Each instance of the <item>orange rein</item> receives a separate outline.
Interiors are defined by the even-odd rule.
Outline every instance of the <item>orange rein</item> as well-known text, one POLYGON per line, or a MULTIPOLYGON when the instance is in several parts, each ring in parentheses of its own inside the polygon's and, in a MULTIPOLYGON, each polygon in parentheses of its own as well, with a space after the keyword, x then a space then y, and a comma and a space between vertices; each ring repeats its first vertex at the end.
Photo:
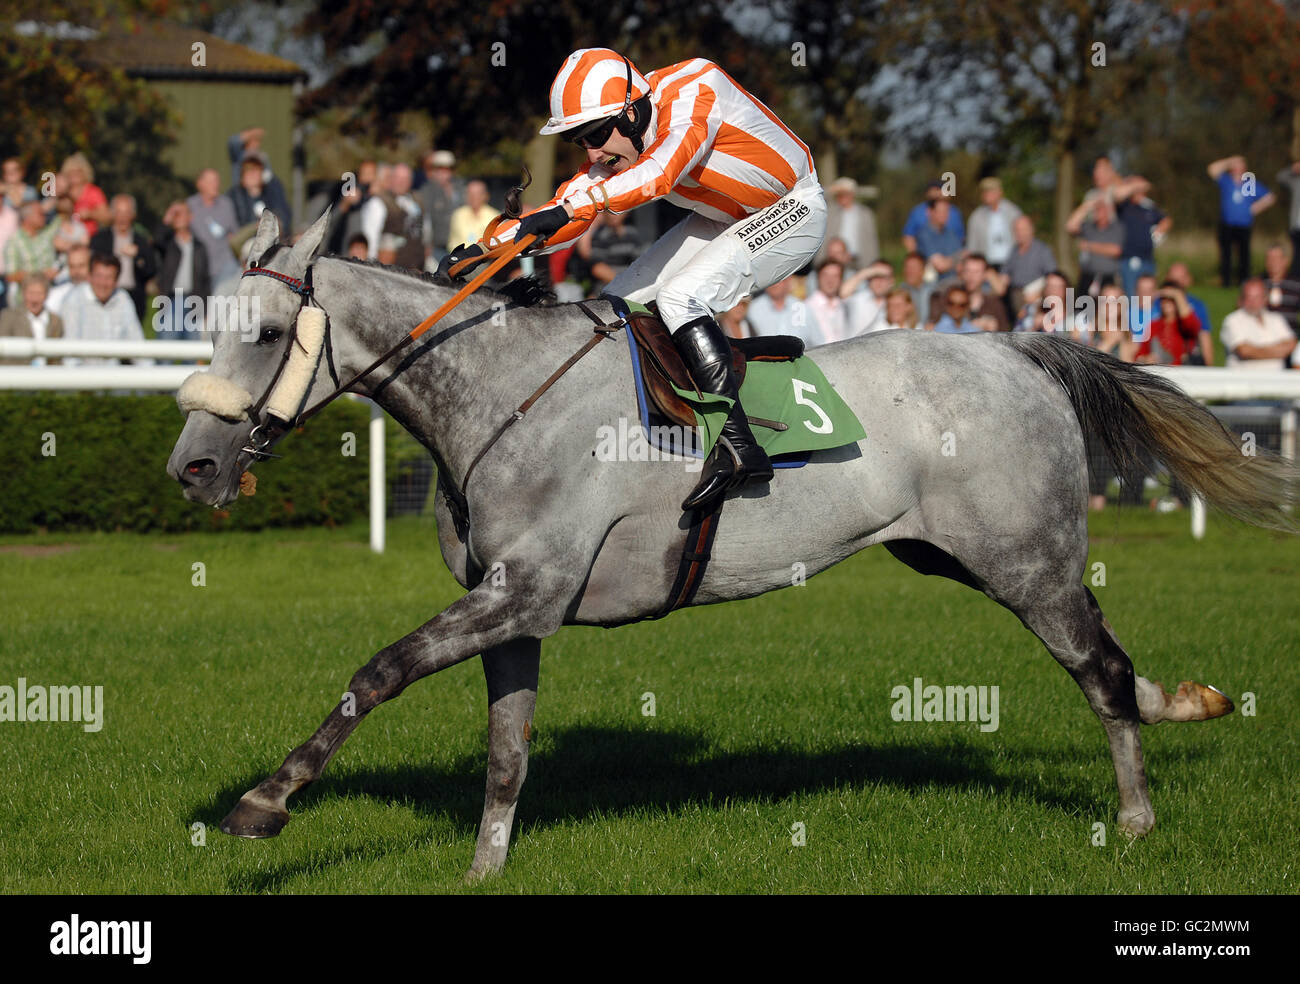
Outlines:
POLYGON ((488 259, 493 260, 490 264, 420 324, 409 333, 412 339, 418 338, 457 305, 481 286, 512 260, 535 242, 538 237, 529 233, 517 242, 503 244, 486 253, 463 260, 451 267, 449 273, 454 277, 462 270, 488 259))

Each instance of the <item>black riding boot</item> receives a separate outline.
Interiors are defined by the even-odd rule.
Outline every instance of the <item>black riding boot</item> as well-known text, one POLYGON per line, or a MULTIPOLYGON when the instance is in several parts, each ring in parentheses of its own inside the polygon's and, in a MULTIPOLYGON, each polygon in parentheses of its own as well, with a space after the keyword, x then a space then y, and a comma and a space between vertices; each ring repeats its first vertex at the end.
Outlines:
POLYGON ((750 480, 769 481, 773 476, 770 459, 755 439, 739 401, 737 379, 731 365, 731 349, 725 335, 714 319, 705 316, 690 323, 673 334, 674 342, 700 391, 730 397, 734 403, 716 444, 703 466, 703 474, 696 488, 682 503, 683 512, 707 507, 730 490, 750 480))

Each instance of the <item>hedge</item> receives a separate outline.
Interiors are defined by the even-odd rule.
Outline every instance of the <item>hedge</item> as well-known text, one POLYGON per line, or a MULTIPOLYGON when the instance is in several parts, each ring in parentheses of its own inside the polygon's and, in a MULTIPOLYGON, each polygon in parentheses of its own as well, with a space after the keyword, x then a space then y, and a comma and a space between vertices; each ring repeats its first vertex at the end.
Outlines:
MULTIPOLYGON (((243 496, 220 511, 184 499, 178 484, 164 469, 185 421, 170 395, 117 396, 96 394, 0 393, 0 532, 99 530, 112 531, 257 529, 269 526, 335 525, 365 518, 368 507, 368 407, 348 399, 335 402, 301 430, 286 437, 276 450, 285 456, 254 466, 258 486, 254 497, 243 496), (344 456, 344 433, 355 434, 355 454, 344 456)), ((427 455, 403 431, 399 440, 389 442, 389 468, 406 466, 427 455)), ((397 427, 389 421, 390 437, 397 427)))

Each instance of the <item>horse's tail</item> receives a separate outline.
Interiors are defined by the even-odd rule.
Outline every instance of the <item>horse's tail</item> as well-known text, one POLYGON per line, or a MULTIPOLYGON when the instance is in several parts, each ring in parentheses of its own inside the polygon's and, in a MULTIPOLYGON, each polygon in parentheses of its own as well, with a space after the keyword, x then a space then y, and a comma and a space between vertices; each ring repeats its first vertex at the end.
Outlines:
POLYGON ((1063 338, 1029 333, 1005 336, 1012 346, 1059 382, 1068 395, 1085 434, 1095 434, 1122 475, 1141 465, 1144 455, 1159 459, 1173 475, 1219 510, 1255 525, 1300 534, 1300 529, 1287 508, 1295 503, 1300 485, 1300 467, 1264 450, 1249 455, 1211 412, 1162 376, 1063 338))

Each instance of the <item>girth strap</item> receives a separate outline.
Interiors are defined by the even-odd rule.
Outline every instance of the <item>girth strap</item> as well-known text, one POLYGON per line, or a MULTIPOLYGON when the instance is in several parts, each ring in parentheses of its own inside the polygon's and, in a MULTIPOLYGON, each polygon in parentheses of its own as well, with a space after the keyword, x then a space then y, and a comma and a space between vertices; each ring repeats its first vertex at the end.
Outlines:
POLYGON ((656 615, 648 616, 650 620, 662 618, 692 601, 702 581, 709 562, 724 500, 719 500, 709 511, 697 510, 691 514, 691 524, 685 540, 677 574, 664 607, 656 615))

